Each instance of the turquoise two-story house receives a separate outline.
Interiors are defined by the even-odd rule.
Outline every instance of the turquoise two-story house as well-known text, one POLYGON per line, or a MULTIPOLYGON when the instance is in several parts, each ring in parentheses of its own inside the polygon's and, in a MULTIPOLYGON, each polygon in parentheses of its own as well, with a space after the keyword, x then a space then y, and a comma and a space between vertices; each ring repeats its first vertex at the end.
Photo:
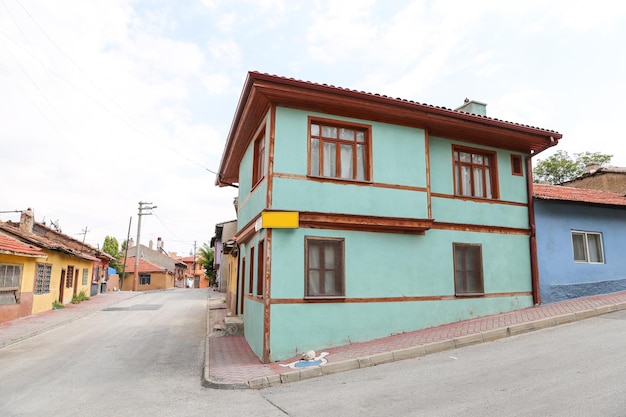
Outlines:
POLYGON ((226 143, 217 180, 219 186, 238 186, 238 230, 234 240, 238 243, 237 314, 243 318, 245 337, 252 349, 264 363, 290 358, 302 352, 363 341, 466 319, 528 307, 540 301, 532 211, 531 156, 557 143, 562 136, 557 132, 485 117, 484 105, 470 101, 456 111, 395 98, 259 73, 249 72, 226 143))

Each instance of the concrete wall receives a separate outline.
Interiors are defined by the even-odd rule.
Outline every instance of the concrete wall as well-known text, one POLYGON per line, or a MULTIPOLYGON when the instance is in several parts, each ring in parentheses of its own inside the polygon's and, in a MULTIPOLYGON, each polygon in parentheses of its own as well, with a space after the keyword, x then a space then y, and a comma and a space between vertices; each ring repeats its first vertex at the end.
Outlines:
POLYGON ((541 296, 543 304, 578 297, 626 290, 626 258, 623 251, 626 246, 626 210, 615 208, 540 200, 536 199, 535 204, 541 296), (602 233, 605 263, 601 264, 580 263, 574 262, 571 230, 602 233))

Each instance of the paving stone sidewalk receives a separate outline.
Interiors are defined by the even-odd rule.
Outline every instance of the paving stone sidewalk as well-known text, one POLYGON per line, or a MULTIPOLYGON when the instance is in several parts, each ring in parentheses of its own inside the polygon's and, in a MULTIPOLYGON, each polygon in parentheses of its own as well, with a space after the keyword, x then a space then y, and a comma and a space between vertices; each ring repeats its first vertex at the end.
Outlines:
POLYGON ((226 389, 260 389, 300 380, 407 359, 474 344, 487 342, 514 335, 555 326, 620 310, 626 310, 626 291, 616 293, 587 297, 534 307, 435 327, 422 330, 398 334, 368 342, 356 343, 323 350, 329 353, 326 364, 298 369, 293 369, 280 366, 301 359, 296 357, 278 363, 262 364, 249 347, 243 336, 222 336, 212 333, 213 325, 225 317, 225 309, 208 309, 208 323, 204 376, 204 385, 211 388, 226 389))

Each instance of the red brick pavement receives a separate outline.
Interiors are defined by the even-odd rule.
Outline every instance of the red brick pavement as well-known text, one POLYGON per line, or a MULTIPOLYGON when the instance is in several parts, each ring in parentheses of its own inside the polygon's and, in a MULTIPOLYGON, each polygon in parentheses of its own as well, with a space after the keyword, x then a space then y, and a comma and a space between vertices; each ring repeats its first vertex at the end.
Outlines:
MULTIPOLYGON (((211 336, 207 338, 207 358, 208 364, 205 368, 205 385, 214 388, 261 388, 301 379, 412 357, 465 345, 484 342, 499 338, 574 321, 615 311, 626 309, 626 292, 615 293, 576 299, 463 321, 421 330, 393 335, 381 339, 325 349, 329 354, 326 358, 329 364, 305 371, 282 367, 279 365, 298 361, 299 356, 279 363, 262 364, 249 347, 243 336, 211 336), (335 364, 334 368, 327 365, 335 364)), ((224 313, 213 310, 209 314, 213 321, 221 319, 224 313)))

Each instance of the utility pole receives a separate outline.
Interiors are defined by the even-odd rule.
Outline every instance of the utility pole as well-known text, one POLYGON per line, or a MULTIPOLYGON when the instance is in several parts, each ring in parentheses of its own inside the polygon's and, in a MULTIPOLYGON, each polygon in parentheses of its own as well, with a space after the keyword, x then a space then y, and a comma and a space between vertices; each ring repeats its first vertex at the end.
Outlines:
POLYGON ((80 234, 83 234, 83 242, 82 240, 83 250, 84 248, 86 238, 86 234, 90 231, 87 226, 81 231, 82 233, 80 234))
POLYGON ((150 209, 151 210, 158 207, 156 206, 149 206, 153 203, 149 202, 144 202, 140 201, 139 203, 138 215, 137 238, 135 253, 134 274, 132 289, 133 291, 137 291, 138 284, 139 280, 138 268, 140 253, 140 244, 141 222, 141 217, 144 215, 151 215, 150 209))
POLYGON ((196 241, 194 241, 194 247, 193 260, 193 264, 192 268, 193 268, 192 274, 194 278, 194 283, 193 287, 195 288, 196 276, 196 241))

